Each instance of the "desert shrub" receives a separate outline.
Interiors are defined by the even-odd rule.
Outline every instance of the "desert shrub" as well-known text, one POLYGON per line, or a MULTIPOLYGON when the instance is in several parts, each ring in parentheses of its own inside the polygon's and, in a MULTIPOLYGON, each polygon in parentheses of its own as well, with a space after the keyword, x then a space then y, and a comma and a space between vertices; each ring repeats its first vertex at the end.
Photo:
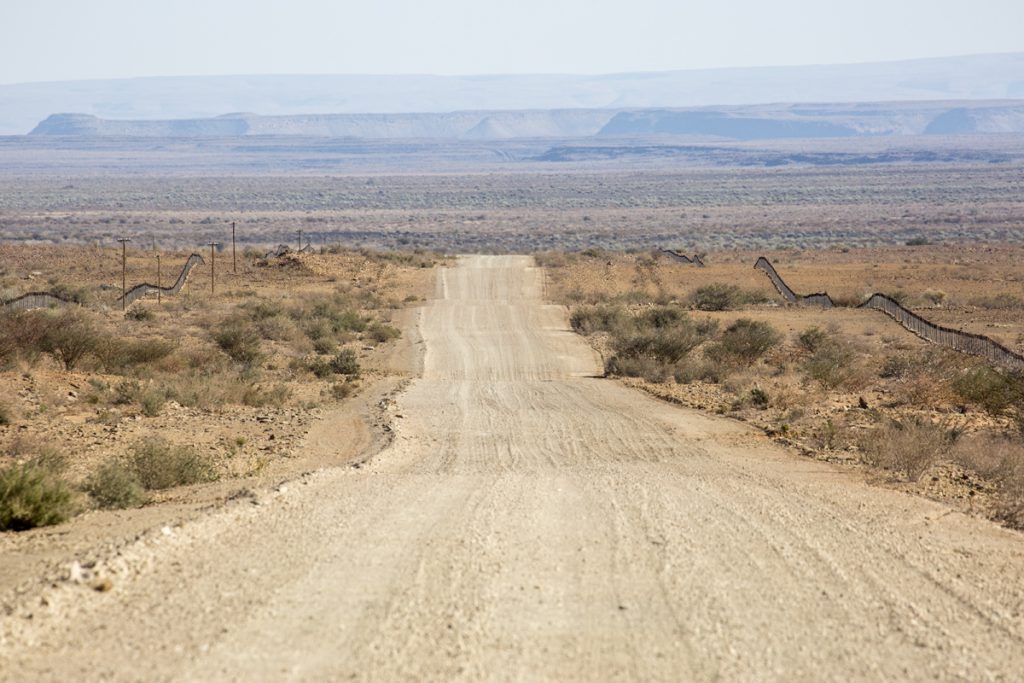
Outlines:
POLYGON ((122 509, 138 507, 144 504, 147 499, 144 489, 134 469, 120 460, 109 460, 98 468, 85 482, 84 489, 101 509, 122 509))
POLYGON ((0 531, 7 530, 17 531, 61 523, 74 515, 77 510, 74 492, 62 478, 58 467, 44 457, 13 465, 0 470, 0 531))
POLYGON ((353 384, 349 382, 336 382, 331 387, 331 396, 337 400, 343 400, 353 394, 355 388, 353 384))
POLYGON ((800 345, 810 352, 802 362, 801 366, 806 375, 828 389, 834 389, 843 385, 855 375, 858 369, 854 363, 856 355, 848 343, 838 337, 822 332, 816 328, 811 328, 800 335, 800 345))
POLYGON ((50 292, 59 297, 76 303, 83 304, 88 303, 91 297, 89 291, 83 287, 75 286, 64 283, 58 283, 51 286, 50 292))
POLYGON ((234 361, 248 365, 253 365, 259 362, 262 357, 260 337, 253 328, 238 321, 228 321, 224 328, 214 334, 214 340, 219 347, 223 351, 234 361))
POLYGON ((355 351, 351 349, 341 349, 330 361, 330 367, 333 373, 344 375, 357 376, 360 371, 360 366, 355 351))
POLYGON ((106 370, 114 372, 124 371, 133 367, 150 365, 159 362, 174 352, 178 346, 173 342, 154 338, 137 340, 125 340, 109 337, 96 347, 96 354, 101 364, 106 370))
POLYGON ((214 365, 208 370, 194 369, 177 373, 163 381, 159 388, 167 400, 172 400, 183 406, 190 407, 210 408, 232 403, 239 403, 247 385, 251 383, 238 374, 222 371, 214 365))
POLYGON ((116 405, 127 405, 136 403, 140 400, 142 393, 142 388, 139 382, 135 380, 125 380, 117 384, 113 389, 111 398, 111 402, 116 405))
POLYGON ((262 301, 258 301, 245 304, 243 308, 246 310, 249 317, 254 322, 268 319, 280 316, 284 314, 284 310, 282 306, 276 302, 262 301))
POLYGON ((769 406, 770 400, 769 394, 766 391, 759 387, 753 387, 749 393, 749 397, 751 404, 758 408, 763 410, 769 406))
POLYGON ((698 288, 691 294, 691 301, 696 309, 707 311, 722 311, 736 309, 743 305, 744 300, 742 291, 738 286, 719 283, 713 283, 698 288))
POLYGON ((270 317, 258 320, 252 323, 252 326, 256 332, 262 339, 275 340, 288 340, 294 338, 296 334, 296 328, 293 322, 287 318, 276 316, 278 317, 270 317))
POLYGON ((641 332, 617 338, 612 343, 617 356, 627 358, 649 358, 668 363, 676 363, 707 338, 692 324, 684 324, 672 328, 650 332, 641 332))
POLYGON ((257 385, 252 385, 246 388, 242 395, 241 401, 243 405, 254 407, 277 406, 283 405, 291 396, 291 391, 285 384, 278 384, 268 388, 261 387, 257 385))
POLYGON ((766 354, 771 349, 781 342, 782 336, 769 323, 748 319, 739 319, 730 325, 722 334, 718 342, 708 348, 706 354, 712 359, 721 362, 729 362, 741 365, 751 365, 766 354))
POLYGON ((142 322, 143 321, 151 321, 155 316, 151 310, 142 306, 133 306, 125 315, 126 319, 142 322))
POLYGON ((689 357, 676 365, 673 371, 674 380, 680 384, 689 384, 696 381, 702 381, 714 384, 722 383, 729 376, 731 369, 726 365, 711 358, 697 358, 689 357))
POLYGON ((143 487, 150 490, 157 490, 215 480, 218 476, 213 461, 188 446, 176 446, 159 437, 147 438, 135 444, 129 457, 129 466, 143 487))
POLYGON ((13 412, 10 407, 3 403, 0 403, 0 426, 6 426, 11 425, 14 421, 13 412))
POLYGON ((672 376, 672 369, 664 363, 656 359, 645 357, 630 357, 614 356, 606 362, 605 373, 610 376, 633 377, 639 377, 651 382, 660 383, 672 376))
POLYGON ((1000 499, 996 507, 996 516, 1010 526, 1017 528, 1024 528, 1024 444, 1004 436, 980 435, 962 439, 957 443, 952 454, 954 461, 969 470, 973 471, 996 486, 1000 494, 1000 499))
POLYGON ((155 388, 150 388, 142 392, 139 400, 140 408, 145 416, 152 417, 159 415, 167 399, 166 393, 159 389, 155 388))
POLYGON ((51 317, 50 324, 46 326, 44 332, 38 342, 40 350, 50 354, 69 371, 73 370, 86 356, 97 352, 101 345, 103 338, 90 319, 80 312, 64 310, 51 317))
POLYGON ((945 300, 947 296, 946 293, 940 290, 928 289, 921 296, 929 303, 936 305, 941 305, 945 300))
POLYGON ((337 344, 334 339, 327 337, 322 337, 313 341, 313 349, 319 354, 331 354, 335 352, 337 348, 337 344))
POLYGON ((919 367, 919 365, 914 358, 906 354, 888 356, 883 362, 879 371, 880 378, 898 379, 902 379, 907 377, 919 367))
POLYGON ((638 326, 642 329, 651 328, 661 329, 673 327, 688 320, 688 314, 678 307, 661 305, 645 310, 638 316, 637 321, 638 326))
POLYGON ((616 332, 632 326, 632 319, 622 306, 613 306, 599 305, 576 309, 570 317, 570 324, 573 330, 585 336, 598 332, 616 332))
POLYGON ((319 318, 315 318, 304 321, 303 326, 303 331, 310 340, 315 342, 320 340, 324 340, 334 342, 333 336, 333 331, 327 321, 319 318))
POLYGON ((344 301, 342 297, 337 297, 315 300, 304 315, 313 318, 319 318, 327 322, 334 332, 363 332, 367 326, 367 321, 359 312, 348 307, 348 302, 344 301))
POLYGON ((924 472, 935 462, 949 452, 955 437, 953 433, 941 426, 919 420, 902 422, 893 422, 875 428, 862 438, 859 444, 863 461, 870 466, 900 473, 909 481, 917 481, 924 472))
POLYGON ((375 322, 369 326, 365 334, 376 343, 385 343, 401 336, 400 331, 395 327, 379 322, 375 322))
POLYGON ((951 388, 958 396, 979 406, 984 410, 994 415, 1001 415, 1013 406, 1024 407, 1024 380, 1021 376, 1005 373, 986 365, 980 365, 962 373, 951 381, 951 388))
POLYGON ((735 285, 722 283, 711 283, 700 287, 693 292, 690 297, 692 305, 699 310, 708 311, 719 311, 734 310, 750 304, 763 303, 768 300, 766 296, 760 292, 753 290, 745 290, 735 285))
POLYGON ((1024 298, 1013 294, 1005 293, 1001 293, 993 296, 973 298, 970 302, 973 306, 986 309, 1003 310, 1015 310, 1024 309, 1024 298))
POLYGON ((49 311, 34 310, 30 311, 9 311, 0 309, 0 365, 8 365, 18 358, 34 363, 44 351, 43 341, 53 323, 52 317, 49 311))
POLYGON ((322 379, 326 379, 330 377, 334 374, 329 360, 321 357, 314 357, 307 360, 306 366, 309 371, 317 377, 322 379))
POLYGON ((812 353, 818 350, 822 346, 830 341, 830 335, 825 331, 817 327, 809 327, 798 335, 798 345, 804 350, 812 353))
POLYGON ((927 237, 923 236, 916 236, 906 240, 905 245, 908 246, 926 246, 932 244, 932 243, 927 237))

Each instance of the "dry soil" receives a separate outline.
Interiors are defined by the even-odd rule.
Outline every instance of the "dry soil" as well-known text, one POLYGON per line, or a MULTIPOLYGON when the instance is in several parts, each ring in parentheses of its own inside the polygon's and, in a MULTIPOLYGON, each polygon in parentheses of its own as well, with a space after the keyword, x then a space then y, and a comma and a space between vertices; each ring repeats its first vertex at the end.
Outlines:
POLYGON ((3 619, 0 676, 3 680, 136 679, 163 680, 746 680, 1015 679, 1024 666, 1024 537, 932 502, 867 485, 858 475, 787 453, 743 425, 662 403, 596 376, 600 364, 585 342, 568 331, 564 308, 542 304, 542 274, 526 257, 473 257, 440 272, 436 298, 418 312, 423 351, 422 373, 396 401, 392 444, 359 468, 325 470, 188 524, 151 536, 46 591, 39 602, 3 619))

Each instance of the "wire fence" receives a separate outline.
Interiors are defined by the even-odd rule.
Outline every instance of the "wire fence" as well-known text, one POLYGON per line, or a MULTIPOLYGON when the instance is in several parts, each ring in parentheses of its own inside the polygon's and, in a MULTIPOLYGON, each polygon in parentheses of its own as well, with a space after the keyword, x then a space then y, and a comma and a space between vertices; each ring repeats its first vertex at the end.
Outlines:
POLYGON ((693 257, 689 257, 674 250, 668 249, 662 249, 661 252, 665 254, 675 261, 692 265, 699 267, 704 267, 705 265, 699 254, 695 254, 693 257))
MULTIPOLYGON (((181 273, 174 284, 169 287, 161 287, 148 283, 142 283, 133 287, 126 292, 124 298, 124 305, 129 306, 135 301, 149 293, 160 291, 162 295, 176 295, 182 288, 186 282, 189 275, 193 268, 197 265, 204 265, 205 261, 202 256, 197 253, 193 253, 188 258, 182 269, 181 273)), ((120 302, 120 296, 117 301, 120 302)))
POLYGON ((77 302, 48 292, 30 292, 5 302, 0 303, 0 307, 15 310, 25 310, 39 308, 45 308, 60 307, 77 304, 77 302))
MULTIPOLYGON (((942 347, 985 358, 990 361, 1012 369, 1024 371, 1024 357, 986 336, 954 329, 935 324, 903 306, 887 295, 875 293, 857 307, 878 310, 889 316, 918 337, 942 347)), ((754 267, 766 273, 781 296, 792 304, 832 308, 836 305, 829 295, 823 292, 804 296, 798 295, 785 282, 768 259, 762 256, 756 260, 754 267)))
MULTIPOLYGON (((193 253, 186 261, 175 283, 169 287, 161 287, 148 283, 142 283, 133 287, 126 292, 124 298, 124 306, 128 306, 148 293, 160 291, 164 295, 177 295, 185 284, 190 273, 195 266, 206 264, 201 255, 193 253)), ((19 310, 59 307, 78 304, 77 302, 59 295, 47 292, 30 292, 5 302, 0 302, 0 308, 19 310)), ((122 297, 117 297, 116 303, 121 304, 122 297)))

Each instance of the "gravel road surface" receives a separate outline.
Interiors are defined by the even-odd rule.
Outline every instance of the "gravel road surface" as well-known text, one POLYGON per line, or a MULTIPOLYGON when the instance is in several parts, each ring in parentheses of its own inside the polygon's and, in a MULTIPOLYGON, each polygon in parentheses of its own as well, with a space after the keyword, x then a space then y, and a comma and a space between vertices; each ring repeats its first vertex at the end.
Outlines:
POLYGON ((467 257, 439 273, 437 297, 418 314, 423 370, 393 406, 393 443, 360 467, 323 470, 194 522, 145 538, 90 571, 111 581, 110 591, 70 582, 53 587, 32 619, 10 617, 0 649, 0 678, 7 680, 464 680, 471 681, 768 680, 1020 680, 1024 667, 1024 537, 934 503, 866 484, 860 475, 792 455, 740 424, 659 402, 596 375, 601 364, 583 340, 568 331, 564 308, 543 304, 543 273, 526 257, 467 257))

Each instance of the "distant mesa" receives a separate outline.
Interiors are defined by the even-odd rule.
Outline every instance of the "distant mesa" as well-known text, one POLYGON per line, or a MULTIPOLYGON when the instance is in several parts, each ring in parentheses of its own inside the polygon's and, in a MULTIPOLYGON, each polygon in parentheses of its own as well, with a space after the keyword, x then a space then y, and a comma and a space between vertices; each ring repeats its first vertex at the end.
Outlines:
POLYGON ((76 113, 53 114, 37 125, 31 136, 123 137, 197 137, 298 136, 331 138, 452 140, 567 139, 587 138, 631 140, 684 139, 696 142, 834 138, 865 136, 959 135, 981 133, 1024 133, 1024 100, 978 101, 893 102, 844 104, 784 104, 666 109, 580 109, 469 111, 422 113, 317 114, 269 116, 238 112, 209 118, 158 120, 117 120, 76 113))
POLYGON ((599 135, 620 137, 628 136, 675 135, 702 136, 741 140, 800 138, 847 137, 858 135, 859 131, 850 126, 834 123, 827 120, 799 119, 790 119, 769 115, 762 117, 738 115, 715 111, 655 111, 651 112, 620 112, 600 131, 599 135))
MULTIPOLYGON (((0 85, 0 135, 21 135, 54 112, 85 112, 104 120, 146 120, 158 118, 180 121, 214 118, 256 122, 254 111, 265 117, 380 113, 393 114, 524 111, 528 113, 575 110, 605 110, 606 117, 598 129, 620 112, 716 109, 765 103, 990 101, 1024 97, 1024 52, 872 63, 688 70, 635 73, 440 76, 422 75, 274 75, 184 76, 0 85)), ((487 122, 479 115, 468 126, 459 125, 459 135, 481 139, 497 139, 508 136, 561 134, 568 121, 556 119, 516 124, 506 116, 487 122)), ((690 115, 685 125, 703 128, 716 127, 716 134, 748 136, 765 132, 722 129, 735 115, 729 112, 722 117, 690 115)), ((772 135, 804 135, 801 124, 772 124, 772 135)), ((841 133, 825 126, 824 132, 841 133)))

